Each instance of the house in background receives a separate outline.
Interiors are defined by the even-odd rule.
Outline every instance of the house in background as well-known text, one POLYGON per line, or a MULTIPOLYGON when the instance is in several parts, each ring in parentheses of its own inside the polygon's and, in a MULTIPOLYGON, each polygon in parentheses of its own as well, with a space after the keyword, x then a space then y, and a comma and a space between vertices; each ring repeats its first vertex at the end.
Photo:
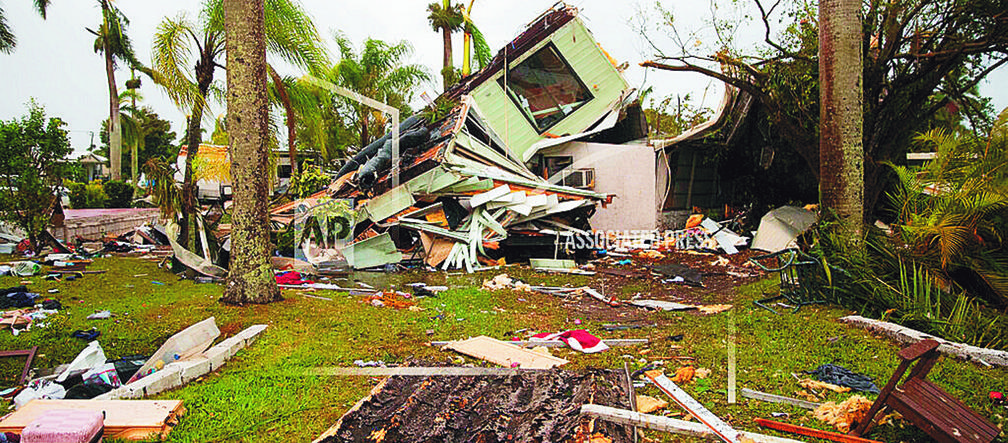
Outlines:
MULTIPOLYGON (((197 178, 197 198, 203 200, 230 200, 232 193, 230 174, 230 159, 227 145, 200 144, 199 149, 199 158, 195 161, 199 162, 199 167, 195 168, 206 178, 197 178)), ((271 162, 275 165, 271 185, 274 190, 285 189, 290 180, 292 171, 288 150, 274 150, 271 155, 271 162)), ((184 179, 184 174, 188 153, 187 146, 183 145, 176 159, 176 170, 175 179, 181 183, 184 179)), ((299 160, 313 157, 312 153, 300 153, 299 160)))
POLYGON ((78 162, 82 167, 86 183, 95 180, 105 179, 109 176, 110 172, 107 159, 92 153, 88 153, 78 158, 78 162))

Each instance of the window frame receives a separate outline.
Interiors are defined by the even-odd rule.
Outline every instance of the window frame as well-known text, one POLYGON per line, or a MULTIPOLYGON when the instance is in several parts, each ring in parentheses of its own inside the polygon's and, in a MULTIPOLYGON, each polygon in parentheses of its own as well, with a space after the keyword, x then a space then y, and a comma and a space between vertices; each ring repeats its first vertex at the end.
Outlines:
POLYGON ((513 64, 508 63, 503 72, 504 74, 497 78, 497 83, 502 89, 505 95, 510 99, 512 103, 530 124, 534 131, 540 135, 546 133, 575 113, 582 107, 596 98, 590 89, 584 82, 578 73, 563 55, 552 41, 550 41, 527 57, 523 58, 520 62, 513 64), (533 115, 527 113, 517 98, 518 94, 511 89, 504 80, 511 77, 510 71, 517 68, 522 64, 537 56, 546 50, 552 50, 556 56, 577 82, 580 87, 587 93, 588 98, 576 106, 572 108, 570 112, 563 117, 552 124, 544 128, 540 128, 533 115))

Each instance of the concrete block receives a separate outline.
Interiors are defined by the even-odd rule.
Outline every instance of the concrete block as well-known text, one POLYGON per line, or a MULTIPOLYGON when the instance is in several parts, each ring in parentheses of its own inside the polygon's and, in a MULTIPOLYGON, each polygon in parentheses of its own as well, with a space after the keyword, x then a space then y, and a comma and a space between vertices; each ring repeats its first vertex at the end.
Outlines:
POLYGON ((168 366, 176 365, 179 369, 181 379, 183 384, 187 384, 193 380, 206 374, 211 371, 211 363, 209 359, 204 356, 200 355, 187 360, 185 360, 173 363, 168 366))
POLYGON ((151 375, 159 375, 145 387, 145 396, 152 396, 164 391, 180 387, 183 385, 181 377, 181 373, 177 367, 171 367, 171 365, 166 365, 165 368, 151 375))
POLYGON ((229 347, 217 345, 212 347, 203 353, 203 355, 209 362, 211 371, 216 370, 223 366, 224 362, 230 358, 229 347))
POLYGON ((237 336, 243 339, 245 343, 245 346, 249 346, 254 342, 258 335, 262 333, 267 327, 267 325, 253 325, 240 332, 237 336))
POLYGON ((161 392, 178 387, 182 385, 181 374, 178 367, 170 365, 166 365, 162 370, 155 372, 132 383, 125 385, 126 390, 124 398, 141 398, 154 395, 161 392))

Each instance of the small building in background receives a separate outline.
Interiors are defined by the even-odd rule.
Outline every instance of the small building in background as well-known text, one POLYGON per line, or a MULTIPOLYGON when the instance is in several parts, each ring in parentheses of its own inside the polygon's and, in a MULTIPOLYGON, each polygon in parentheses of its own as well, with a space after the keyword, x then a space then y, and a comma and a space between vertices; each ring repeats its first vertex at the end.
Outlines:
POLYGON ((110 174, 110 170, 107 159, 92 153, 88 153, 78 158, 78 163, 82 166, 85 182, 90 182, 94 180, 99 180, 107 178, 110 174))

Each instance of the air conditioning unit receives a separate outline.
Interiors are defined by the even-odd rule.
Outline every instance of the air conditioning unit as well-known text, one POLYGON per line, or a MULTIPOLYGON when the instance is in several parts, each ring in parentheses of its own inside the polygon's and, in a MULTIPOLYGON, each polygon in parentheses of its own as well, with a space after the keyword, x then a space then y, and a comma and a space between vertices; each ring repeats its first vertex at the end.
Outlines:
POLYGON ((562 176, 560 183, 562 185, 576 188, 589 190, 594 189, 595 183, 595 178, 594 169, 588 168, 579 169, 564 171, 561 172, 562 176))

